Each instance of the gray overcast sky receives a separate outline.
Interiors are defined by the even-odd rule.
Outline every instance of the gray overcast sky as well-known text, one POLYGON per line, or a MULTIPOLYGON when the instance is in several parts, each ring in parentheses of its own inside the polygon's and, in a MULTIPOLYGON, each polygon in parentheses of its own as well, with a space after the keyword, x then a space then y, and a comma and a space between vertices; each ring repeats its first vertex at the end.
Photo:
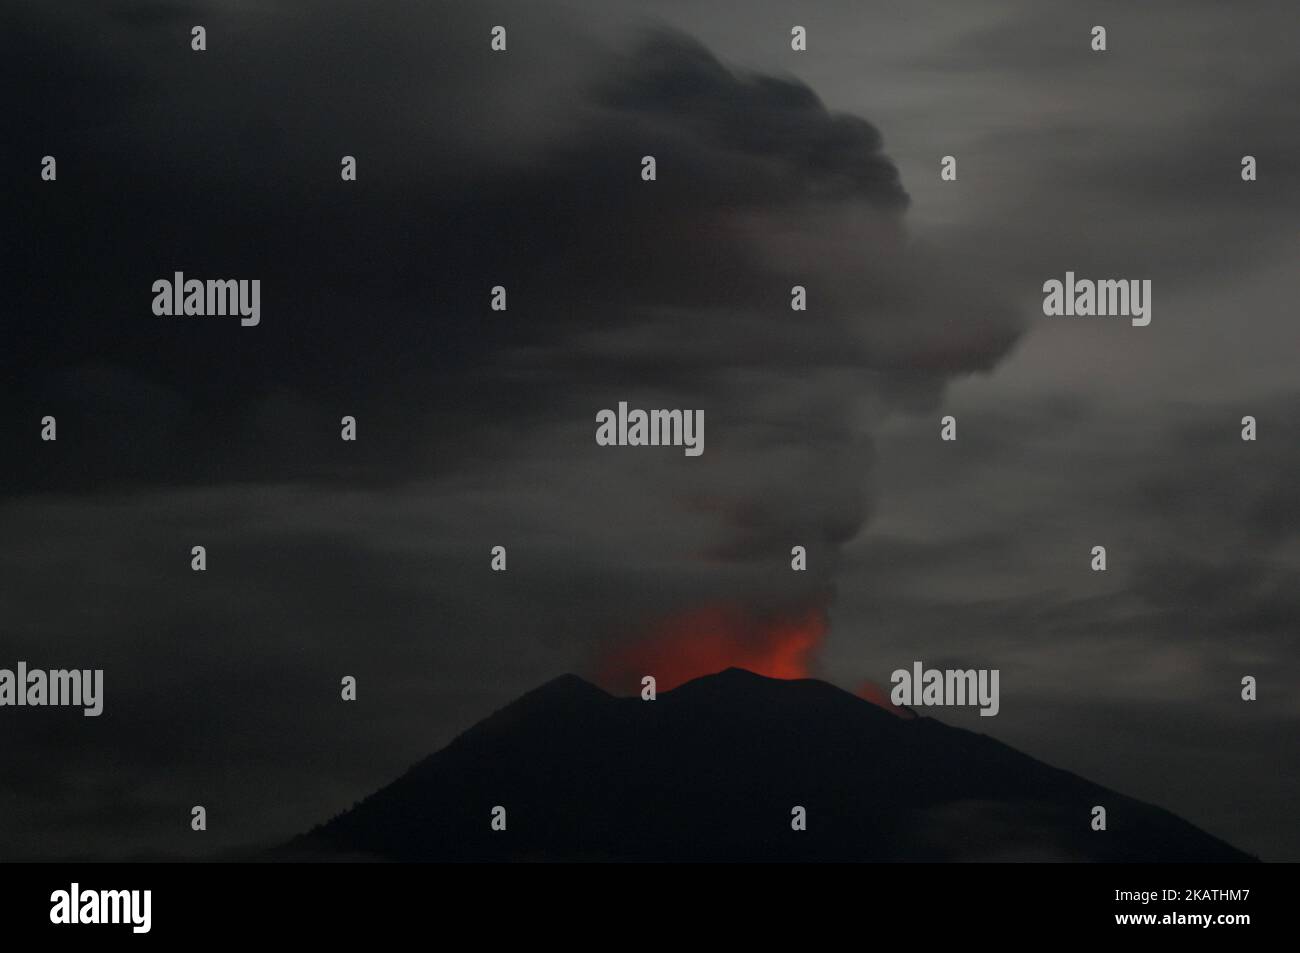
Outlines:
POLYGON ((941 716, 1177 814, 1265 860, 1300 860, 1296 625, 1300 618, 1300 468, 1296 244, 1300 173, 1294 4, 979 2, 936 3, 568 3, 568 15, 532 4, 323 4, 301 13, 279 4, 17 4, 0 44, 20 130, 4 161, 28 229, 4 326, 6 491, 0 503, 0 662, 106 668, 106 715, 8 710, 0 724, 0 856, 190 852, 188 805, 204 802, 215 820, 203 850, 291 835, 347 806, 519 693, 565 670, 589 675, 658 620, 703 603, 825 609, 831 621, 811 671, 850 689, 912 663, 1001 668, 1002 714, 941 716), (247 330, 209 318, 162 324, 149 311, 151 281, 174 272, 263 279, 263 326, 247 330), (617 403, 706 409, 703 458, 595 448, 594 412, 617 403), (1152 324, 1042 317, 1041 283, 1065 273, 1154 281, 1152 324), (35 179, 35 156, 59 156, 57 194, 35 179), (510 27, 508 58, 491 58, 484 38, 496 22, 510 27), (38 445, 34 419, 59 414, 59 444, 38 445), (807 321, 790 321, 788 288, 809 286, 807 321), (660 157, 655 193, 638 188, 639 157, 660 157), (339 191, 338 156, 358 156, 356 189, 339 191), (509 286, 509 315, 487 311, 487 288, 509 286), (787 569, 793 543, 810 547, 807 579, 787 569), (358 445, 336 440, 342 413, 359 416, 358 445), (357 706, 336 701, 342 673, 359 677, 357 706), (188 51, 190 24, 208 24, 209 52, 188 51), (509 546, 510 572, 490 574, 487 550, 509 546), (208 545, 210 571, 189 572, 190 545, 208 545), (1260 677, 1259 702, 1238 700, 1241 675, 1260 677), (1090 573, 1088 551, 1106 544, 1111 570, 1090 573), (938 441, 941 415, 958 417, 959 441, 938 441), (1259 182, 1240 181, 1241 155, 1258 156, 1259 182), (1089 51, 1091 25, 1108 27, 1109 51, 1089 51), (794 23, 809 28, 809 52, 789 50, 794 23), (1259 418, 1259 441, 1238 439, 1243 414, 1259 418), (957 156, 958 181, 940 182, 939 158, 957 156))

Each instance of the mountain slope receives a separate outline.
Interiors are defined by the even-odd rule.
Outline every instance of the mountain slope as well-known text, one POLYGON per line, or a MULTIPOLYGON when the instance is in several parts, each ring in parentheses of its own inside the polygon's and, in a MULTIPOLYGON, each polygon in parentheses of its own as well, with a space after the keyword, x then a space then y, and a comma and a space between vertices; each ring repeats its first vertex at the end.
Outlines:
POLYGON ((985 736, 923 718, 901 719, 832 685, 814 680, 780 681, 733 669, 663 692, 655 702, 613 697, 572 675, 553 680, 494 714, 352 809, 285 846, 284 852, 318 858, 341 854, 396 860, 657 860, 668 861, 943 860, 1242 861, 1254 859, 1161 809, 1128 798, 1035 760, 985 736), (1108 831, 1090 830, 1091 808, 1099 803, 1108 809, 1108 831), (497 805, 507 808, 507 831, 490 829, 491 810, 497 805), (790 829, 795 804, 807 810, 807 831, 790 829))

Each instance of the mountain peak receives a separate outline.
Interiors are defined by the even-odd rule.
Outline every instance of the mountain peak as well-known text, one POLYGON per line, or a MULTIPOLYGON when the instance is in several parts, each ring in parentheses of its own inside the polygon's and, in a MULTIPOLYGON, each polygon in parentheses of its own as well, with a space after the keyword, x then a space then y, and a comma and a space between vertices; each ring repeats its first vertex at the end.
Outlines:
POLYGON ((817 680, 808 678, 796 679, 788 679, 769 676, 740 667, 732 666, 719 671, 698 676, 680 684, 679 688, 695 685, 736 686, 776 686, 798 682, 812 682, 817 680))
POLYGON ((772 677, 763 675, 741 667, 731 666, 717 673, 713 677, 723 677, 731 679, 744 679, 770 681, 782 681, 778 679, 772 677))
POLYGON ((528 693, 533 694, 543 693, 550 694, 565 694, 596 695, 609 697, 607 693, 598 687, 573 673, 566 673, 555 677, 528 693))
POLYGON ((613 696, 591 683, 572 673, 565 673, 554 678, 527 692, 501 710, 512 711, 520 709, 532 710, 541 707, 569 708, 574 706, 583 707, 591 704, 611 701, 613 696))

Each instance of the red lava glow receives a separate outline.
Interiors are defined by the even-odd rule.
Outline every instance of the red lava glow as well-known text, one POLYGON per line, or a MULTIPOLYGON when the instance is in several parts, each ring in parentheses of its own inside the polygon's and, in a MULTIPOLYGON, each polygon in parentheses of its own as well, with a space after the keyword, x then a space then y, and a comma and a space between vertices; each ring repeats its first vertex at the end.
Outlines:
POLYGON ((762 613, 738 605, 712 604, 680 612, 653 626, 644 637, 611 653, 600 668, 599 680, 613 690, 638 688, 643 675, 654 675, 658 691, 666 691, 695 678, 735 667, 773 678, 794 679, 810 677, 810 661, 829 630, 826 614, 822 608, 762 613))

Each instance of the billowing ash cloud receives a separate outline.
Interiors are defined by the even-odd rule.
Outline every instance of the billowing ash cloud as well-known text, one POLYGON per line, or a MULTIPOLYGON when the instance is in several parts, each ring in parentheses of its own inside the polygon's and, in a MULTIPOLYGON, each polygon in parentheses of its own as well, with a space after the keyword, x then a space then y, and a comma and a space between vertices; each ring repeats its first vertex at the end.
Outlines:
MULTIPOLYGON (((128 94, 106 101, 92 123, 83 103, 87 77, 68 87, 30 137, 66 140, 61 183, 28 193, 40 225, 27 253, 24 336, 14 363, 20 390, 11 423, 19 436, 42 413, 58 414, 65 436, 58 453, 23 454, 17 484, 27 490, 304 479, 351 486, 449 477, 478 482, 525 480, 521 459, 567 460, 598 482, 628 480, 623 498, 657 500, 644 511, 655 524, 671 513, 710 527, 690 554, 727 562, 785 558, 796 542, 811 549, 813 586, 823 587, 837 545, 856 534, 865 516, 872 423, 895 407, 931 401, 953 376, 991 367, 1017 337, 1011 311, 977 282, 910 246, 901 221, 907 199, 877 130, 860 117, 831 114, 799 80, 735 72, 690 38, 665 30, 607 49, 511 8, 514 45, 505 56, 487 50, 488 13, 435 21, 450 53, 419 71, 409 23, 339 5, 307 20, 282 10, 255 23, 214 18, 212 52, 145 55, 188 21, 162 18, 146 27, 116 8, 62 24, 75 38, 93 20, 112 43, 91 65, 128 94), (699 462, 650 451, 591 451, 594 412, 617 404, 704 409, 708 452, 699 462), (251 332, 219 320, 152 317, 150 284, 173 273, 261 278, 264 320, 251 332), (359 417, 362 440, 340 447, 336 422, 343 412, 359 417), (338 155, 358 156, 359 182, 338 182, 338 155), (508 288, 509 312, 488 310, 489 288, 508 288), (659 181, 640 181, 640 158, 657 158, 659 181), (790 310, 790 288, 807 287, 808 312, 790 310), (58 105, 86 123, 60 127, 58 105), (299 32, 327 39, 304 49, 299 32)), ((607 522, 596 500, 567 518, 607 522)))
MULTIPOLYGON (((24 156, 18 196, 31 238, 17 247, 5 417, 7 513, 26 534, 61 525, 36 548, 2 554, 17 593, 4 639, 21 652, 48 645, 105 659, 111 704, 135 714, 97 742, 142 780, 158 765, 186 773, 162 738, 141 750, 131 725, 201 723, 210 704, 231 729, 206 754, 229 758, 240 737, 291 737, 305 762, 343 744, 367 755, 348 791, 358 792, 429 744, 410 724, 453 724, 565 667, 617 667, 661 619, 720 604, 737 658, 788 658, 772 633, 796 632, 799 672, 822 636, 838 550, 868 519, 873 429, 886 414, 933 406, 948 381, 993 367, 1019 336, 1018 318, 986 280, 914 243, 905 230, 906 193, 873 125, 829 111, 801 81, 733 70, 692 39, 666 30, 607 45, 528 5, 451 10, 412 5, 221 9, 143 14, 124 5, 25 6, 1 43, 20 97, 30 97, 12 154, 24 156), (262 324, 246 330, 235 319, 153 317, 151 283, 180 269, 188 276, 262 280, 262 324), (595 414, 616 405, 704 410, 705 453, 595 446, 595 414), (316 737, 312 713, 331 703, 339 672, 358 669, 374 710, 373 735, 316 737), (146 633, 219 646, 198 669, 146 633), (149 683, 178 669, 192 683, 181 713, 149 683), (268 681, 256 714, 227 698, 220 686, 268 681), (213 567, 197 589, 188 576, 188 546, 206 541, 213 567), (44 153, 59 156, 58 185, 42 183, 27 165, 44 153), (42 447, 36 438, 41 415, 59 416, 59 443, 42 447), (207 18, 209 52, 189 52, 188 25, 207 18), (509 53, 489 52, 490 27, 510 23, 509 53), (508 574, 488 572, 488 549, 508 546, 508 574), (341 414, 358 417, 358 443, 337 439, 341 414), (60 605, 112 607, 101 625, 60 605), (790 546, 808 547, 809 572, 790 572, 790 546), (357 156, 358 182, 339 181, 340 156, 357 156), (492 286, 508 288, 508 312, 489 310, 492 286), (656 156, 658 181, 641 181, 641 156, 656 156), (807 288, 808 311, 790 310, 794 284, 807 288)), ((275 755, 277 780, 310 790, 311 771, 275 755)), ((271 823, 249 806, 248 829, 271 823)))

